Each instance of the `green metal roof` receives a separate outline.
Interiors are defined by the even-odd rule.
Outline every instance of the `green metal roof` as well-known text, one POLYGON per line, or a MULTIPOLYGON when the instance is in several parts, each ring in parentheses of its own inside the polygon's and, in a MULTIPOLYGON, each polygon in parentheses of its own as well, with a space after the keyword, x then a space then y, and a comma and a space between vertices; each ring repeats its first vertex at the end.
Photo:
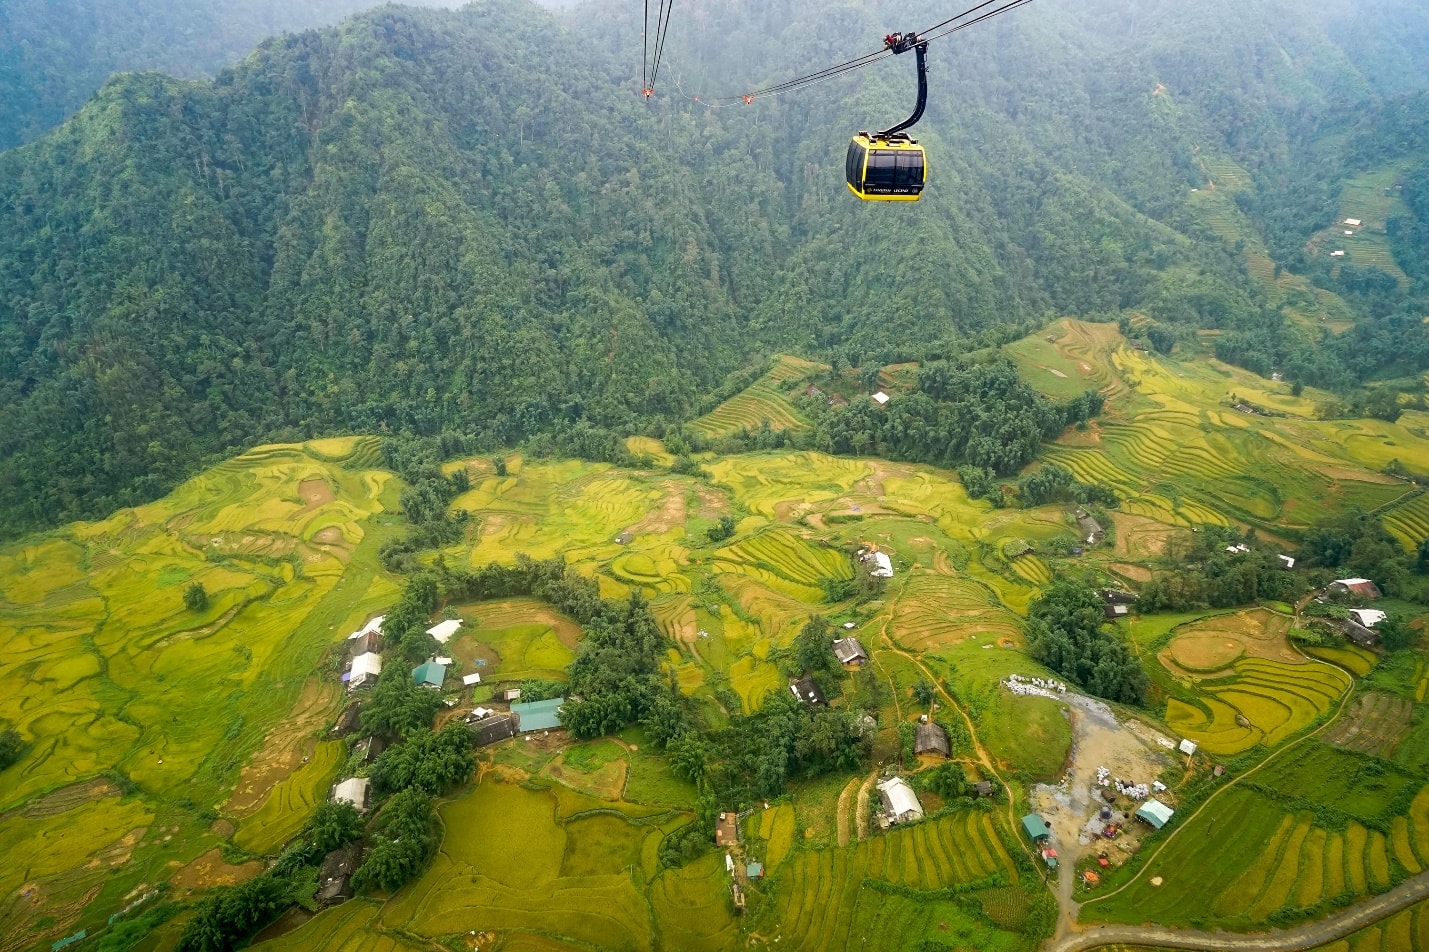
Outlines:
POLYGON ((1023 827, 1030 839, 1035 840, 1050 836, 1050 831, 1044 820, 1038 814, 1028 814, 1021 819, 1023 827))
POLYGON ((511 712, 519 716, 520 733, 525 733, 534 731, 555 729, 561 726, 557 712, 565 702, 564 696, 547 700, 525 703, 517 702, 510 705, 511 712))
POLYGON ((1156 829, 1161 829, 1169 820, 1174 812, 1170 807, 1153 798, 1149 800, 1138 809, 1135 815, 1149 823, 1156 829))
POLYGON ((428 661, 413 669, 413 681, 416 686, 430 685, 440 689, 443 685, 446 671, 446 666, 433 661, 428 661))

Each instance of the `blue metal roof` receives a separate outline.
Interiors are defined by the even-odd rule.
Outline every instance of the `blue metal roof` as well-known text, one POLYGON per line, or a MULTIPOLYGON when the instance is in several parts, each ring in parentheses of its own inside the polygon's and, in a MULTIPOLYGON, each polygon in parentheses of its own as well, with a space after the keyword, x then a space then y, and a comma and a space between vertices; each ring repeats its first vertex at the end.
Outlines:
POLYGON ((565 702, 564 696, 547 700, 524 703, 519 702, 510 704, 510 711, 518 716, 521 733, 543 730, 555 729, 561 726, 557 712, 565 702))

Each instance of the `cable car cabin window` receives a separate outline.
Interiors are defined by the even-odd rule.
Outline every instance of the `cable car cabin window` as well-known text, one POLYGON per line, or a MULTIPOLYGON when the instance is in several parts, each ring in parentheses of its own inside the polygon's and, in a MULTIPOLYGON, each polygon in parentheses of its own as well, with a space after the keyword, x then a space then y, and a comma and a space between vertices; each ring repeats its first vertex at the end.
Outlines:
POLYGON ((922 189, 924 167, 923 156, 919 150, 873 150, 868 159, 867 168, 864 184, 865 190, 872 193, 889 194, 914 194, 922 189))
POLYGON ((861 189, 866 154, 866 150, 856 142, 851 142, 846 156, 846 180, 849 185, 857 189, 861 189))

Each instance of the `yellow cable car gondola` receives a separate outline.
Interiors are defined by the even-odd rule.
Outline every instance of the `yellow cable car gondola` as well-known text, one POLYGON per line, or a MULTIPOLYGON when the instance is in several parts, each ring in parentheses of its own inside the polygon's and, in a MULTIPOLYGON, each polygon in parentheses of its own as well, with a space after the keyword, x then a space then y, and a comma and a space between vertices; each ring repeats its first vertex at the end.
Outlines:
POLYGON ((846 158, 846 182, 851 192, 864 201, 918 201, 926 181, 926 156, 924 147, 903 131, 917 123, 923 114, 927 97, 926 42, 921 42, 916 34, 892 34, 885 39, 885 45, 896 54, 915 49, 919 87, 916 109, 909 119, 885 131, 871 134, 861 131, 851 139, 846 158))

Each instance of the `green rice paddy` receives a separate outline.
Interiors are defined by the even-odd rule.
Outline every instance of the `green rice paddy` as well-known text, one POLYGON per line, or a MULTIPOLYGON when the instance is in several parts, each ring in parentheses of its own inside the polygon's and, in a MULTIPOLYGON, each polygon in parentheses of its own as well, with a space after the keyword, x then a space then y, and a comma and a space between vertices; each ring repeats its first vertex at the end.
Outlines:
MULTIPOLYGON (((451 460, 471 481, 454 505, 471 515, 466 539, 428 557, 466 566, 560 555, 611 598, 641 591, 668 639, 669 675, 714 724, 788 689, 777 662, 811 613, 853 625, 890 697, 878 713, 877 758, 896 756, 896 723, 913 715, 912 687, 928 675, 942 682, 974 718, 980 742, 1015 785, 1056 778, 1065 766, 1072 730, 1059 702, 1011 696, 1000 684, 1008 675, 1040 672, 1025 654, 1022 618, 1036 592, 1058 573, 1104 571, 1134 581, 1155 541, 1204 523, 1293 529, 1354 508, 1375 509, 1405 544, 1429 535, 1429 498, 1378 472, 1390 460, 1429 460, 1418 414, 1401 423, 1314 420, 1314 399, 1209 360, 1170 360, 1130 350, 1112 326, 1065 321, 1008 348, 1035 386, 1064 397, 1094 386, 1109 398, 1105 415, 1047 450, 1080 478, 1116 489, 1133 537, 1059 558, 1080 535, 1062 506, 1002 510, 969 498, 954 475, 923 466, 792 451, 701 458, 707 478, 677 475, 658 440, 631 438, 650 468, 510 456, 502 477, 487 460, 451 460), (869 600, 830 600, 862 570, 851 553, 876 546, 891 557, 896 574, 869 600), (736 517, 734 537, 713 544, 704 531, 725 513, 736 517), (1230 408, 1231 392, 1279 415, 1247 415, 1230 408)), ((340 702, 335 652, 345 634, 393 602, 400 583, 377 568, 376 549, 401 529, 396 478, 379 469, 376 440, 350 439, 260 448, 210 470, 159 502, 0 548, 0 719, 16 726, 31 746, 0 789, 0 865, 11 897, 31 888, 37 900, 0 905, 0 931, 37 947, 108 916, 139 883, 166 881, 223 841, 260 856, 277 852, 327 792, 346 750, 323 737, 340 702), (183 609, 183 587, 198 580, 211 596, 202 614, 183 609)), ((1027 947, 1021 926, 1042 887, 1014 863, 1004 813, 957 810, 901 830, 849 837, 848 774, 794 783, 788 798, 745 820, 746 843, 768 874, 748 887, 749 915, 734 917, 722 854, 712 852, 677 870, 659 865, 660 841, 691 820, 698 795, 632 727, 618 738, 586 743, 513 741, 482 753, 482 779, 442 805, 444 849, 427 875, 380 906, 363 900, 321 914, 270 944, 276 948, 389 950, 463 945, 474 931, 501 949, 731 949, 759 939, 799 948, 913 948, 926 941, 996 950, 1027 947)), ((1245 649, 1218 656, 1181 652, 1174 671, 1157 658, 1190 618, 1137 620, 1134 639, 1166 705, 1143 716, 1219 759, 1307 745, 1216 801, 1150 865, 1178 889, 1151 887, 1144 875, 1120 895, 1087 906, 1089 918, 1248 927, 1286 909, 1323 910, 1333 897, 1366 895, 1429 865, 1429 808, 1419 716, 1375 759, 1300 737, 1337 707, 1374 659, 1336 648, 1312 661, 1245 649)), ((465 623, 446 651, 488 682, 562 678, 578 646, 579 627, 533 599, 444 606, 465 623)), ((785 387, 816 369, 785 357, 768 376, 697 423, 710 436, 759 425, 800 426, 785 387)), ((1421 705, 1429 675, 1416 673, 1397 695, 1421 705)), ((1235 188, 1235 169, 1215 168, 1219 190, 1235 188)))

